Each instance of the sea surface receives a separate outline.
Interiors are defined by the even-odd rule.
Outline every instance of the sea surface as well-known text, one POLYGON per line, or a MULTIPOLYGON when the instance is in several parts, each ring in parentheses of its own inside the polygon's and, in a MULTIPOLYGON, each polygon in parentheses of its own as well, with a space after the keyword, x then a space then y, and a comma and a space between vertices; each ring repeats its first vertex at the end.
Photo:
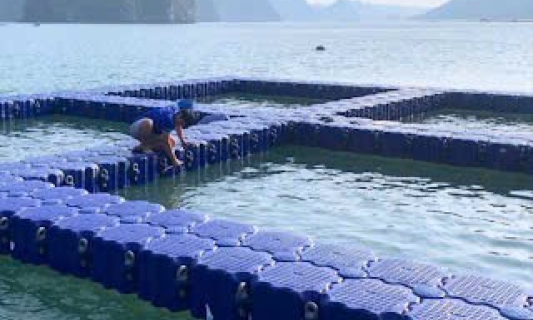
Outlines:
MULTIPOLYGON (((0 25, 0 94, 35 93, 230 75, 283 78, 388 85, 507 91, 533 93, 533 23, 434 23, 411 22, 382 24, 294 24, 276 23, 254 24, 140 25, 0 25), (327 47, 324 53, 313 49, 319 44, 327 47)), ((320 241, 337 243, 356 242, 373 248, 379 256, 399 255, 440 264, 458 272, 479 272, 517 283, 533 283, 533 200, 531 178, 526 176, 339 154, 304 148, 285 148, 238 163, 135 189, 124 191, 126 197, 157 201, 169 206, 182 206, 207 212, 215 216, 242 220, 268 228, 278 228, 312 235, 320 241)), ((187 315, 177 315, 153 307, 132 296, 123 296, 88 281, 61 276, 47 268, 24 265, 5 257, 0 257, 0 319, 19 320, 101 320, 188 319, 187 315)), ((0 138, 0 161, 17 160, 30 153, 43 152, 43 146, 70 149, 76 140, 83 146, 115 141, 125 129, 99 124, 63 119, 34 119, 27 123, 4 124, 0 138)), ((477 114, 474 118, 453 112, 416 120, 435 125, 477 127, 503 127, 501 122, 477 114)), ((530 131, 530 121, 503 122, 506 130, 516 129, 515 123, 530 131)))
POLYGON ((406 23, 372 24, 292 24, 287 23, 167 25, 77 25, 0 25, 0 93, 21 93, 55 91, 135 83, 148 83, 168 80, 230 75, 342 81, 366 84, 370 83, 410 86, 517 91, 533 93, 533 23, 441 23, 410 22, 406 23), (320 44, 326 47, 326 52, 316 52, 315 47, 320 44))
POLYGON ((498 113, 476 110, 442 109, 422 114, 417 114, 402 120, 402 122, 411 123, 421 123, 437 130, 472 131, 477 132, 490 132, 493 134, 505 135, 511 133, 519 133, 527 135, 533 135, 533 115, 529 114, 512 114, 498 113))
POLYGON ((91 119, 90 122, 83 118, 54 115, 20 120, 0 120, 0 163, 19 161, 31 157, 43 156, 81 150, 102 145, 110 144, 128 137, 125 133, 127 132, 127 125, 119 123, 91 119))
POLYGON ((264 155, 256 155, 241 162, 235 161, 227 165, 215 166, 174 179, 161 179, 156 183, 122 190, 121 195, 133 200, 149 199, 169 207, 184 207, 194 211, 205 212, 214 217, 249 223, 268 229, 290 231, 311 236, 317 241, 345 245, 361 245, 371 248, 381 257, 398 256, 446 267, 456 273, 481 273, 496 278, 526 285, 533 282, 533 190, 533 178, 527 175, 506 173, 487 170, 462 168, 410 161, 326 151, 321 149, 288 146, 277 148, 264 155))

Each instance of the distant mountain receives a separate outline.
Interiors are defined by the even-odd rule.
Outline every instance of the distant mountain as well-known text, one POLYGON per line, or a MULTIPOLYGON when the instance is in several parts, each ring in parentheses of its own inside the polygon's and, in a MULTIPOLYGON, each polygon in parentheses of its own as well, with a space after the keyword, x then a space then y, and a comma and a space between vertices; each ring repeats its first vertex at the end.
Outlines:
POLYGON ((195 0, 25 0, 23 12, 22 20, 27 22, 60 23, 68 22, 73 23, 187 23, 194 22, 195 0))
POLYGON ((429 12, 421 17, 427 19, 453 19, 476 20, 484 19, 493 20, 533 19, 533 0, 453 0, 429 12))
MULTIPOLYGON (((196 0, 126 0, 136 2, 137 14, 137 21, 143 23, 187 23, 195 21, 195 12, 196 0)), ((107 2, 111 0, 103 0, 107 2)))
POLYGON ((270 2, 274 8, 279 14, 282 20, 289 21, 311 21, 317 19, 317 11, 305 0, 270 0, 270 2))
MULTIPOLYGON (((26 22, 33 22, 37 21, 42 22, 68 22, 73 19, 74 14, 75 14, 68 2, 61 0, 26 0, 24 6, 24 12, 22 20, 26 22)), ((85 8, 84 3, 80 3, 79 6, 85 8)))
MULTIPOLYGON (((60 9, 62 8, 66 10, 66 15, 59 18, 64 18, 68 21, 71 21, 83 23, 128 23, 137 22, 138 14, 137 16, 139 4, 136 0, 116 0, 112 1, 106 0, 76 0, 74 1, 62 0, 55 2, 64 2, 64 4, 59 4, 54 7, 60 9)), ((27 0, 30 5, 36 1, 44 1, 42 0, 27 0)), ((53 22, 53 17, 51 17, 50 20, 41 20, 47 22, 49 21, 53 22)))
POLYGON ((318 20, 327 21, 356 21, 359 19, 360 11, 362 5, 359 1, 343 0, 339 0, 329 5, 323 6, 317 6, 318 12, 317 16, 318 20))
POLYGON ((24 4, 24 0, 0 0, 0 21, 7 22, 13 22, 21 20, 23 13, 24 4))

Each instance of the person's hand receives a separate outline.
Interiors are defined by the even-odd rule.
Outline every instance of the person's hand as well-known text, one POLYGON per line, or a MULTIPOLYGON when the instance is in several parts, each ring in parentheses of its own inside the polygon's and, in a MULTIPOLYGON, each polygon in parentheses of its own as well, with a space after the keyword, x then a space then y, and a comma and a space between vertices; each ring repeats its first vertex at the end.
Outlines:
POLYGON ((177 160, 177 161, 163 169, 163 173, 167 173, 169 171, 174 169, 178 169, 182 167, 183 166, 183 162, 179 160, 177 160))
POLYGON ((173 164, 173 166, 177 168, 182 166, 184 163, 180 160, 177 159, 173 164))

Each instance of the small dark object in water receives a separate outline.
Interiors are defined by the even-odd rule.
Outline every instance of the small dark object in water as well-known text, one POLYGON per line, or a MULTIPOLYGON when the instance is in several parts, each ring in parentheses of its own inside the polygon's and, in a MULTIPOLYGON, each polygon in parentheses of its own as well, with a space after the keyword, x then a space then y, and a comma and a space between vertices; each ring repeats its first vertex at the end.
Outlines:
POLYGON ((327 123, 335 122, 334 121, 334 119, 330 117, 326 116, 324 116, 320 118, 320 121, 327 123))
POLYGON ((321 45, 319 45, 316 47, 316 51, 324 51, 326 50, 325 46, 321 45))

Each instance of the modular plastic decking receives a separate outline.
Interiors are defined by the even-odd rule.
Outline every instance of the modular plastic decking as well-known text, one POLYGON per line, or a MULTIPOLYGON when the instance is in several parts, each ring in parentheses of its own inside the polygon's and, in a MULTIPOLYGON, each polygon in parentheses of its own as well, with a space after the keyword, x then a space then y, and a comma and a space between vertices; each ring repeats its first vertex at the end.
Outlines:
POLYGON ((183 168, 163 173, 168 159, 158 154, 132 154, 130 150, 137 143, 131 139, 82 151, 28 159, 14 163, 0 163, 0 252, 28 263, 45 264, 62 273, 85 277, 123 293, 134 293, 157 306, 176 311, 189 310, 196 318, 274 320, 357 320, 361 319, 466 320, 533 320, 533 293, 527 288, 475 275, 457 275, 438 267, 401 259, 375 256, 371 250, 357 246, 341 247, 320 244, 305 236, 259 229, 251 225, 212 218, 208 215, 141 201, 127 201, 110 193, 130 186, 150 183, 162 175, 169 176, 241 159, 283 144, 305 145, 334 150, 533 174, 533 137, 518 133, 500 134, 466 131, 435 131, 431 126, 396 122, 401 118, 439 108, 474 108, 510 113, 533 113, 533 96, 499 93, 465 92, 428 89, 386 87, 237 78, 212 79, 96 89, 88 91, 5 97, 0 97, 0 114, 3 121, 55 113, 130 123, 149 109, 170 105, 178 98, 198 98, 228 93, 246 93, 323 99, 328 102, 295 109, 251 108, 197 104, 197 111, 206 114, 225 112, 231 120, 196 126, 186 130, 189 146, 175 151, 184 162, 183 168))

